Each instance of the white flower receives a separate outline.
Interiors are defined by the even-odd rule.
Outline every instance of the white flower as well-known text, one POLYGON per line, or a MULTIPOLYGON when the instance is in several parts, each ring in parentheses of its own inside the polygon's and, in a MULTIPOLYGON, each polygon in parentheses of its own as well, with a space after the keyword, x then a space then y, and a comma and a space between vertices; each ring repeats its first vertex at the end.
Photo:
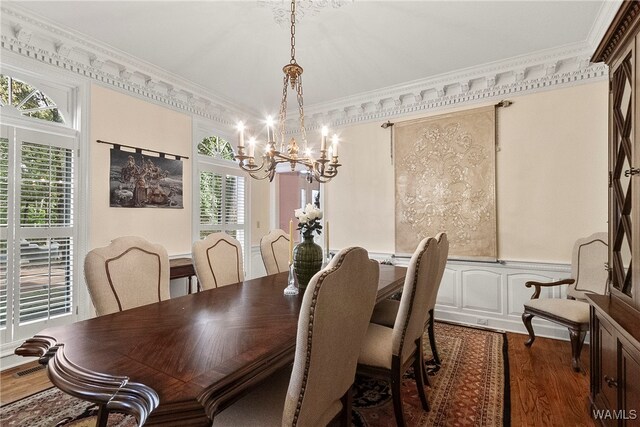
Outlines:
POLYGON ((298 218, 299 222, 302 223, 306 223, 310 221, 310 219, 307 214, 301 214, 298 218))
POLYGON ((300 219, 301 216, 304 215, 304 211, 301 207, 300 209, 296 209, 294 212, 295 217, 299 219, 300 219))

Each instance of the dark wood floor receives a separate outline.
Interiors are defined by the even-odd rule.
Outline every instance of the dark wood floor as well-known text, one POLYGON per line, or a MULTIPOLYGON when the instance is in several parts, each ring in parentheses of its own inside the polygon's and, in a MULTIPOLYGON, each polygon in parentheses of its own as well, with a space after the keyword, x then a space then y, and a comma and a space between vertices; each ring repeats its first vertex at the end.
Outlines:
MULTIPOLYGON (((508 332, 509 361, 511 398, 511 425, 515 427, 528 426, 595 426, 589 414, 589 375, 588 371, 589 361, 589 347, 584 347, 581 360, 583 371, 576 374, 571 368, 570 356, 571 352, 569 342, 538 338, 531 348, 524 347, 527 336, 508 332)), ((0 376, 0 402, 4 404, 24 397, 51 386, 44 370, 21 378, 16 378, 12 375, 23 367, 3 371, 0 376)))

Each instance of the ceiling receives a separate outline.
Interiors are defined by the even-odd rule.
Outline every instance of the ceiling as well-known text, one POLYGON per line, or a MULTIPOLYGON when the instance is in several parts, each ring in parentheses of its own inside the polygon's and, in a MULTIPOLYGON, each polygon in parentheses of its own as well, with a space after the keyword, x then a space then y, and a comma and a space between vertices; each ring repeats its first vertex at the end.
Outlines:
MULTIPOLYGON (((341 7, 333 7, 335 0, 324 0, 325 7, 314 13, 307 12, 296 26, 296 59, 303 68, 305 105, 314 105, 419 79, 423 79, 557 47, 587 42, 598 19, 603 1, 384 1, 342 0, 341 7)), ((274 9, 286 12, 289 6, 287 2, 243 1, 20 1, 21 8, 173 73, 242 108, 261 114, 276 114, 281 95, 282 68, 289 60, 289 25, 276 23, 274 9)))

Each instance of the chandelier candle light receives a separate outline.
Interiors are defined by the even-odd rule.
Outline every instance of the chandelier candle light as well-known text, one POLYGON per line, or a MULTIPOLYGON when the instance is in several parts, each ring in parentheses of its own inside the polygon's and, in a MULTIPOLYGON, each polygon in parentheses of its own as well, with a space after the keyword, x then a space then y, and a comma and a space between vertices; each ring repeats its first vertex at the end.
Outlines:
POLYGON ((333 135, 331 147, 327 147, 328 128, 322 127, 320 144, 320 154, 319 158, 314 159, 307 141, 303 103, 302 73, 303 69, 295 60, 295 30, 296 2, 291 0, 291 61, 282 68, 285 75, 278 120, 279 144, 276 142, 274 125, 272 117, 267 117, 267 138, 264 152, 259 164, 256 160, 255 152, 257 141, 253 137, 249 139, 249 146, 245 148, 245 128, 242 122, 238 124, 238 142, 236 158, 239 163, 239 167, 255 179, 263 179, 267 178, 272 181, 276 172, 276 166, 281 163, 290 163, 291 171, 295 171, 298 165, 304 166, 308 182, 315 180, 321 183, 326 183, 336 176, 341 165, 338 161, 338 135, 333 135), (289 85, 297 96, 299 115, 299 130, 304 149, 303 155, 299 157, 299 147, 295 138, 291 138, 285 149, 285 127, 287 112, 287 94, 289 85))

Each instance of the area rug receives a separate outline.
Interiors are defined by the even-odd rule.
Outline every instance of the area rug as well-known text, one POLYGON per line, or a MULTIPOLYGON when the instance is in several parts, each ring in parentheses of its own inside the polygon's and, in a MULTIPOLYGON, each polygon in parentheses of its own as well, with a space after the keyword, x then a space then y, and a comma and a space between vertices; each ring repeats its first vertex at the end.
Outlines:
MULTIPOLYGON (((402 395, 405 423, 409 426, 510 426, 510 399, 507 342, 505 333, 435 322, 435 333, 441 365, 437 366, 433 360, 428 340, 425 333, 425 357, 427 361, 430 386, 426 391, 431 410, 427 412, 423 411, 416 388, 413 372, 408 372, 403 378, 402 395)), ((353 425, 372 427, 395 426, 395 419, 389 385, 383 381, 357 377, 354 392, 354 402, 353 425)))
MULTIPOLYGON (((440 367, 433 362, 428 342, 425 338, 425 349, 430 385, 426 391, 431 408, 428 413, 422 410, 412 371, 404 376, 402 387, 405 422, 409 426, 509 426, 510 417, 509 379, 506 335, 502 333, 436 322, 435 331, 441 363, 440 367)), ((54 427, 87 427, 95 425, 97 406, 66 395, 54 387, 15 402, 0 407, 0 425, 5 426, 54 427)), ((396 425, 390 390, 386 382, 358 377, 355 383, 352 421, 355 427, 384 427, 396 425)), ((134 418, 118 414, 110 414, 108 427, 131 427, 136 425, 134 418)))

